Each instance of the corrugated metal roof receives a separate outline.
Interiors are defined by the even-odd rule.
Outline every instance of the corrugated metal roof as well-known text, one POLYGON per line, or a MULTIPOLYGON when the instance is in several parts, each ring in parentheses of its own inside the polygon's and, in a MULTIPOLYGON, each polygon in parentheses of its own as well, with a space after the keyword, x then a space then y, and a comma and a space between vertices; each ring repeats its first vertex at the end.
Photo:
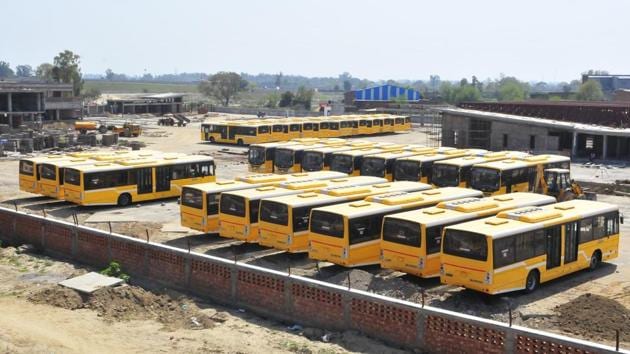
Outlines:
POLYGON ((407 101, 417 101, 423 98, 417 90, 386 84, 386 85, 376 86, 354 91, 354 99, 357 101, 388 101, 396 99, 400 97, 405 97, 407 101))

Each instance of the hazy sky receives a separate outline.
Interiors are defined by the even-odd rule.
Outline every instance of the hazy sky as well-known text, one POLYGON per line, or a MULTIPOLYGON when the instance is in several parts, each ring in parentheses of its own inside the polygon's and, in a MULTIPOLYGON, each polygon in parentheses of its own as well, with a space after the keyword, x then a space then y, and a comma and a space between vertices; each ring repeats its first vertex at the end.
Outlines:
POLYGON ((628 23, 630 1, 620 0, 576 1, 562 0, 498 1, 462 1, 280 0, 253 1, 237 0, 222 1, 162 0, 55 1, 3 0, 0 39, 0 59, 11 63, 36 65, 51 60, 60 50, 69 49, 81 54, 83 73, 102 73, 108 68, 129 74, 155 73, 236 71, 296 74, 311 76, 336 76, 346 70, 356 77, 374 79, 425 79, 432 74, 438 74, 444 79, 458 79, 475 75, 482 80, 502 73, 526 80, 563 81, 578 78, 581 72, 591 68, 626 74, 630 74, 630 27, 628 23))

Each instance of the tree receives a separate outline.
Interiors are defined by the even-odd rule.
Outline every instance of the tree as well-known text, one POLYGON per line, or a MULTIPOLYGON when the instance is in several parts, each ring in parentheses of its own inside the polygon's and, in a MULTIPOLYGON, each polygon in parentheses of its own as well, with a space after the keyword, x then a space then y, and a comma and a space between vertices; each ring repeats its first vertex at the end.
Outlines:
POLYGON ((273 92, 267 96, 263 104, 264 108, 277 108, 280 100, 280 96, 277 92, 273 92))
POLYGON ((314 90, 312 89, 307 89, 303 86, 300 86, 297 91, 297 92, 293 101, 293 105, 298 106, 300 106, 307 110, 311 110, 312 101, 314 94, 314 90))
POLYGON ((13 77, 14 75, 14 73, 12 69, 11 68, 9 63, 4 61, 0 61, 0 78, 6 78, 13 77))
POLYGON ((231 99, 237 97, 239 93, 247 89, 248 82, 242 79, 240 75, 234 72, 218 72, 210 77, 209 80, 205 80, 199 83, 198 89, 201 93, 209 97, 212 97, 220 101, 222 105, 227 106, 229 105, 231 99))
POLYGON ((96 88, 91 88, 83 91, 81 96, 85 99, 88 100, 95 100, 101 96, 101 91, 96 88))
POLYGON ((293 105, 294 98, 294 94, 290 91, 286 91, 281 95, 280 100, 278 104, 279 107, 289 107, 293 105))
POLYGON ((503 77, 498 83, 497 97, 499 101, 521 101, 526 99, 528 95, 528 86, 520 81, 513 77, 503 77))
POLYGON ((481 97, 481 94, 478 88, 472 85, 461 85, 461 81, 459 87, 455 86, 449 82, 443 82, 440 87, 440 94, 443 100, 449 103, 454 104, 458 104, 465 101, 479 101, 481 97))
POLYGON ((41 63, 37 68, 35 73, 37 78, 41 80, 48 81, 52 81, 53 79, 52 71, 54 66, 52 64, 48 63, 41 63))
POLYGON ((468 85, 468 82, 466 78, 462 78, 460 81, 460 87, 464 87, 464 86, 468 85))
POLYGON ((16 67, 16 75, 19 77, 29 77, 33 76, 33 70, 31 66, 29 65, 19 65, 17 66, 16 67))
POLYGON ((352 90, 352 84, 350 80, 344 80, 343 83, 343 88, 344 92, 347 92, 352 90))
POLYGON ((598 81, 588 80, 580 86, 577 93, 576 98, 582 101, 597 101, 604 100, 604 96, 601 85, 598 81))
POLYGON ((54 65, 52 72, 53 79, 58 82, 65 83, 71 83, 73 86, 73 92, 75 96, 79 96, 83 85, 82 75, 79 66, 80 60, 80 56, 69 50, 65 50, 57 55, 54 59, 53 63, 54 65))
POLYGON ((278 89, 282 84, 283 73, 279 72, 275 77, 275 85, 278 89))
POLYGON ((112 81, 115 75, 115 74, 112 69, 108 68, 105 72, 105 77, 106 79, 112 81))
POLYGON ((432 91, 432 92, 436 92, 441 86, 440 85, 441 80, 439 75, 430 75, 429 81, 430 79, 430 84, 432 91))

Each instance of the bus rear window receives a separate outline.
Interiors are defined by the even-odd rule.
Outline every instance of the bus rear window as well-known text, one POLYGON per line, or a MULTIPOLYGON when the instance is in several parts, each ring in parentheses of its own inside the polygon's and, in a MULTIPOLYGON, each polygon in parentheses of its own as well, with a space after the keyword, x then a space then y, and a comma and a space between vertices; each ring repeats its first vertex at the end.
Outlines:
POLYGON ((198 209, 203 209, 203 203, 202 199, 203 195, 202 191, 186 187, 184 187, 182 193, 182 199, 181 201, 182 205, 198 209))
POLYGON ((24 175, 33 176, 34 174, 34 166, 33 162, 24 160, 21 160, 19 164, 19 173, 24 175))
POLYGON ((315 151, 304 151, 301 164, 303 170, 309 172, 322 170, 323 166, 323 153, 315 151))
POLYGON ((383 238, 385 241, 417 247, 421 247, 421 237, 420 239, 421 231, 420 226, 418 223, 410 221, 391 218, 386 218, 383 227, 383 238))
POLYGON ((260 220, 263 221, 279 225, 288 226, 288 206, 285 204, 271 201, 261 200, 260 215, 260 220))
POLYGON ((353 171, 352 157, 347 155, 333 155, 331 160, 330 167, 332 171, 342 172, 344 173, 351 174, 353 171))
POLYGON ((420 163, 415 161, 397 160, 394 167, 394 177, 396 181, 419 181, 421 177, 420 163))
POLYGON ((220 212, 219 211, 220 193, 208 193, 206 196, 207 211, 207 215, 216 215, 220 212))
POLYGON ((483 234, 476 233, 447 228, 444 236, 443 253, 445 254, 457 256, 476 260, 485 261, 487 260, 487 247, 488 249, 486 238, 483 234))
POLYGON ((380 238, 383 215, 373 215, 371 216, 356 218, 349 221, 349 245, 356 244, 373 240, 380 238))
POLYGON ((245 217, 245 199, 240 196, 236 196, 228 194, 222 194, 220 198, 220 212, 231 215, 241 217, 245 217))
POLYGON ((343 238, 344 231, 344 227, 343 216, 334 213, 316 210, 313 210, 311 217, 311 232, 315 233, 339 238, 343 238))
POLYGON ((64 170, 64 183, 74 185, 80 185, 80 173, 78 170, 66 168, 64 170))
POLYGON ((255 165, 262 165, 265 161, 265 148, 261 146, 250 146, 248 153, 248 160, 250 164, 255 165))
POLYGON ((56 180, 56 169, 54 165, 48 164, 42 164, 41 167, 41 177, 47 179, 52 180, 56 180))

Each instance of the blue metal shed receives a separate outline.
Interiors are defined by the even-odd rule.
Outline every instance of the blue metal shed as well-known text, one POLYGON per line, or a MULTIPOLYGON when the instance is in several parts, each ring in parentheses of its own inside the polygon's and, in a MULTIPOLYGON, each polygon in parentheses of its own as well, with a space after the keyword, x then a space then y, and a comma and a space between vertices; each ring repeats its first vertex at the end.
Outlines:
POLYGON ((354 96, 356 101, 387 101, 394 100, 400 96, 405 97, 409 101, 419 101, 422 97, 419 91, 414 90, 392 85, 385 84, 387 85, 378 86, 357 90, 354 91, 354 96))

